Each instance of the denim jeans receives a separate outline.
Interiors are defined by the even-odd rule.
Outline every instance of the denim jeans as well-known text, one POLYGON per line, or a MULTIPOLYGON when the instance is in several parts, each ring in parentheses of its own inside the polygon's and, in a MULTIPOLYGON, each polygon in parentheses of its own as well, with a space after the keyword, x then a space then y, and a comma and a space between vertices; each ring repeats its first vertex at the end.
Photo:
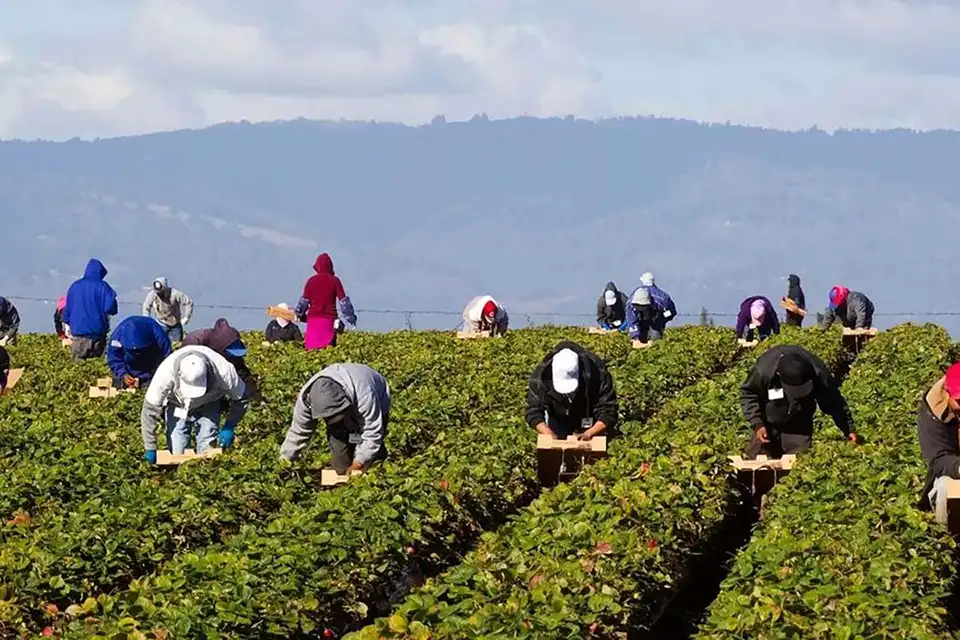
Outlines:
POLYGON ((202 453, 218 446, 219 425, 221 414, 219 403, 213 402, 190 411, 186 418, 178 418, 173 414, 180 409, 168 404, 166 408, 166 424, 167 446, 168 450, 175 455, 179 455, 189 448, 195 432, 196 440, 195 453, 202 453))
POLYGON ((184 335, 184 330, 182 324, 177 325, 172 327, 164 327, 166 331, 168 337, 171 343, 178 342, 182 342, 184 335))

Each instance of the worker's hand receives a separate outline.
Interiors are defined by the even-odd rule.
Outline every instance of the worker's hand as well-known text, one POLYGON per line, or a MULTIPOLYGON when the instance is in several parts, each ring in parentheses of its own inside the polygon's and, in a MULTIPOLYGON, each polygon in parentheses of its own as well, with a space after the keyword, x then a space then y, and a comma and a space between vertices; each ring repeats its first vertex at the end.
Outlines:
POLYGON ((857 434, 853 432, 851 432, 847 437, 850 443, 854 444, 858 444, 859 440, 857 434))
POLYGON ((536 429, 539 434, 547 435, 554 439, 557 439, 556 434, 543 422, 536 425, 536 429))
POLYGON ((8 337, 4 336, 6 337, 0 338, 0 347, 4 347, 7 345, 8 341, 8 337))
POLYGON ((151 464, 157 464, 157 450, 146 450, 144 455, 144 459, 151 464))
POLYGON ((363 467, 363 464, 357 461, 353 461, 347 470, 348 472, 355 471, 362 471, 363 467))
POLYGON ((234 442, 235 437, 234 430, 234 425, 230 424, 226 424, 219 432, 219 441, 221 448, 226 449, 230 448, 234 442))
POLYGON ((770 442, 768 435, 767 430, 765 426, 761 425, 761 426, 757 428, 755 432, 756 436, 758 442, 765 444, 770 442))
POLYGON ((578 439, 582 441, 589 441, 594 437, 598 435, 605 429, 605 425, 601 422, 597 422, 583 433, 578 436, 578 439))
POLYGON ((136 378, 129 374, 125 374, 122 379, 124 387, 129 389, 133 389, 137 387, 138 382, 136 378))

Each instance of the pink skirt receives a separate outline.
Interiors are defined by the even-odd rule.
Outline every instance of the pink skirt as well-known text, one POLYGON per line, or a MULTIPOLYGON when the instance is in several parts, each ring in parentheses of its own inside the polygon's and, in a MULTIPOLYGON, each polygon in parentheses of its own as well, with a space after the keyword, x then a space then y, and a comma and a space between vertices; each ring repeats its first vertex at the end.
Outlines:
POLYGON ((335 327, 335 318, 318 316, 308 317, 307 326, 304 342, 305 348, 309 350, 323 349, 331 346, 336 336, 335 327))

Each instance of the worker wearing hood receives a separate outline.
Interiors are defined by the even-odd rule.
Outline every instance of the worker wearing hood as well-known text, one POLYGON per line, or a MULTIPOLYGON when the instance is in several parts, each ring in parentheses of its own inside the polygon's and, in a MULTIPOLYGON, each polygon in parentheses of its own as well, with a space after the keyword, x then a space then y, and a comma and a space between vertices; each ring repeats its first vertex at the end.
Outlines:
POLYGON ((600 328, 607 330, 626 330, 628 298, 626 294, 618 290, 614 282, 608 282, 603 293, 597 301, 597 322, 600 328))
POLYGON ((356 325, 357 319, 352 303, 346 294, 341 280, 335 275, 332 260, 326 252, 318 256, 313 267, 315 275, 309 278, 304 287, 302 296, 295 310, 296 316, 308 324, 304 343, 307 350, 323 349, 335 345, 337 332, 336 323, 338 317, 351 327, 356 325))
POLYGON ((164 327, 171 341, 178 342, 183 340, 184 326, 188 324, 192 316, 194 305, 192 299, 180 290, 170 287, 165 277, 158 277, 154 282, 142 305, 142 316, 155 316, 157 321, 164 327))
POLYGON ((68 290, 66 298, 66 304, 62 314, 63 321, 70 326, 72 337, 71 354, 76 359, 84 359, 102 356, 106 345, 106 338, 110 328, 108 319, 118 313, 117 294, 105 280, 108 271, 99 259, 91 259, 88 263, 83 277, 72 284, 68 290))
POLYGON ((737 337, 748 342, 766 339, 773 335, 780 333, 780 324, 776 312, 768 298, 761 296, 753 296, 744 300, 741 304, 737 319, 736 332, 737 337))
POLYGON ((850 329, 871 329, 874 311, 874 306, 871 300, 863 293, 852 291, 845 287, 839 285, 832 288, 829 294, 829 303, 821 323, 821 328, 825 330, 830 328, 838 318, 844 327, 850 329))
POLYGON ((15 305, 10 301, 4 297, 0 297, 0 346, 4 346, 14 344, 20 327, 20 315, 15 305))
POLYGON ((113 383, 116 388, 135 388, 139 385, 148 384, 164 359, 172 353, 172 345, 163 327, 154 319, 143 316, 132 316, 121 322, 112 333, 107 351, 107 363, 112 373, 113 383))
POLYGON ((635 298, 638 290, 642 288, 648 291, 656 312, 653 325, 650 330, 650 338, 654 340, 662 339, 666 324, 673 320, 677 317, 677 309, 670 295, 656 286, 653 273, 647 272, 640 277, 640 287, 631 294, 630 299, 635 298))
POLYGON ((228 320, 224 318, 218 318, 213 327, 192 331, 183 338, 183 346, 200 346, 207 347, 226 359, 233 366, 245 385, 246 393, 246 399, 253 401, 259 401, 261 397, 257 378, 249 368, 245 360, 247 349, 238 330, 231 326, 228 320))
MULTIPOLYGON (((804 290, 802 290, 799 276, 795 274, 789 274, 788 279, 788 289, 787 298, 793 302, 799 309, 806 310, 804 290)), ((789 326, 801 327, 804 316, 787 310, 786 315, 786 324, 789 326)))
POLYGON ((492 297, 488 295, 482 295, 474 298, 467 304, 463 311, 464 330, 470 333, 478 333, 488 331, 494 336, 504 336, 509 327, 509 317, 505 308, 492 297))
POLYGON ((71 337, 69 325, 66 324, 63 319, 63 314, 66 304, 66 297, 65 295, 58 298, 53 318, 54 322, 55 331, 61 340, 66 339, 71 337))

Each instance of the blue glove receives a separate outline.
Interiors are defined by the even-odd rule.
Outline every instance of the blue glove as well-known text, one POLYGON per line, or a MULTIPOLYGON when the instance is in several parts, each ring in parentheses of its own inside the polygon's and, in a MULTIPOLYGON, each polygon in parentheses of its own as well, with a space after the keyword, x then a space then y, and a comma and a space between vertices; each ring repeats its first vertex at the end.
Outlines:
POLYGON ((157 463, 157 450, 146 450, 145 453, 144 458, 148 463, 153 464, 157 463))
POLYGON ((234 425, 230 424, 226 424, 219 432, 219 443, 223 449, 227 449, 231 447, 235 438, 234 429, 234 425))

